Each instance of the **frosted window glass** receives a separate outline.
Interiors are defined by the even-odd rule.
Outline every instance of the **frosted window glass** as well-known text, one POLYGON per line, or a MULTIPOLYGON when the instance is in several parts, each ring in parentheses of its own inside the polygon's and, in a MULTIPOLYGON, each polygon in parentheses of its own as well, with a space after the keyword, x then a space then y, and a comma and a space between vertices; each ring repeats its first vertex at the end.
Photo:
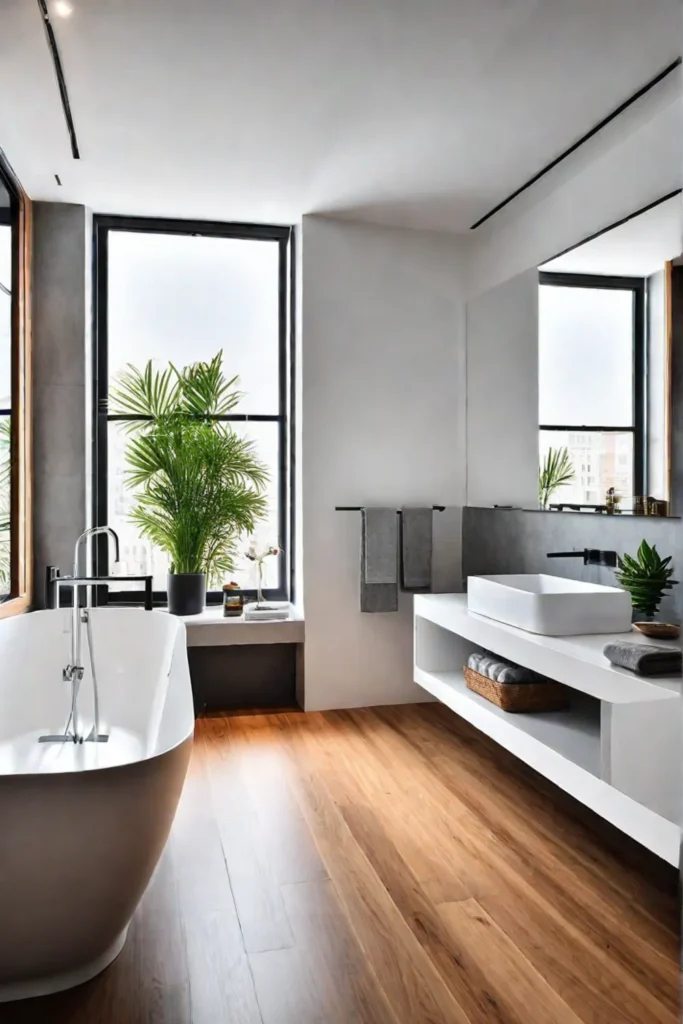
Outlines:
POLYGON ((279 414, 278 359, 279 325, 279 247, 276 241, 109 231, 108 326, 109 381, 129 362, 141 368, 150 358, 163 365, 170 361, 180 368, 193 361, 211 359, 220 348, 224 351, 223 366, 227 377, 240 376, 240 388, 246 395, 235 412, 266 415, 279 414))
POLYGON ((11 227, 7 225, 0 225, 0 286, 0 342, 0 408, 6 409, 11 407, 11 298, 4 289, 11 290, 12 277, 11 268, 12 259, 11 246, 11 227))
MULTIPOLYGON (((0 305, 0 408, 6 410, 11 408, 11 296, 6 293, 11 290, 12 280, 12 230, 10 225, 0 224, 0 305)), ((0 417, 0 596, 5 597, 10 591, 11 532, 10 525, 11 502, 10 459, 10 419, 8 414, 0 417)), ((7 193, 0 189, 2 193, 1 199, 6 201, 7 193)), ((0 204, 0 209, 6 211, 7 207, 0 204)))
POLYGON ((548 425, 586 425, 633 426, 633 405, 633 292, 629 290, 583 288, 541 285, 539 291, 539 422, 548 425))

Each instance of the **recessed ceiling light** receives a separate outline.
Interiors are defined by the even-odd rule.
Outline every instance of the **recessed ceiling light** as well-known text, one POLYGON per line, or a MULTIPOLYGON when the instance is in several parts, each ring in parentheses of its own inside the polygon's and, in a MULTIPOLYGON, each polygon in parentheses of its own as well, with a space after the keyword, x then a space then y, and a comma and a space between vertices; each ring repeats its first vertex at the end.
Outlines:
POLYGON ((65 18, 70 17, 73 12, 73 7, 69 0, 55 0, 52 6, 54 12, 58 17, 65 18))

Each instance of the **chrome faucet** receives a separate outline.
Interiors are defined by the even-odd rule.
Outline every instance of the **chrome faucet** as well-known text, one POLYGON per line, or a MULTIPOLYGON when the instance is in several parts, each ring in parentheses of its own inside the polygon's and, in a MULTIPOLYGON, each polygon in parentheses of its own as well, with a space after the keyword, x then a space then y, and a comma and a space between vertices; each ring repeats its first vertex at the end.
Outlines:
POLYGON ((71 648, 70 661, 62 672, 63 680, 71 684, 71 697, 69 717, 63 734, 39 736, 39 742, 107 742, 109 736, 99 733, 99 698, 92 641, 92 632, 89 610, 79 605, 79 588, 85 585, 87 594, 89 587, 97 580, 87 576, 79 577, 79 558, 81 544, 93 536, 105 533, 113 539, 115 547, 115 562, 119 563, 120 547, 118 535, 113 529, 107 526, 86 529, 77 539, 74 550, 73 577, 59 577, 58 584, 71 587, 73 595, 73 603, 71 619, 71 648), (80 687, 84 674, 84 667, 81 663, 82 652, 81 629, 82 624, 86 625, 93 684, 94 724, 88 736, 84 737, 79 730, 78 711, 78 698, 80 687))
POLYGON ((90 537, 103 534, 107 534, 113 539, 115 547, 115 565, 119 563, 120 559, 120 545, 118 536, 115 530, 107 526, 99 526, 86 529, 78 538, 75 545, 74 552, 73 574, 74 578, 78 577, 79 569, 79 561, 80 547, 83 541, 87 541, 90 537))

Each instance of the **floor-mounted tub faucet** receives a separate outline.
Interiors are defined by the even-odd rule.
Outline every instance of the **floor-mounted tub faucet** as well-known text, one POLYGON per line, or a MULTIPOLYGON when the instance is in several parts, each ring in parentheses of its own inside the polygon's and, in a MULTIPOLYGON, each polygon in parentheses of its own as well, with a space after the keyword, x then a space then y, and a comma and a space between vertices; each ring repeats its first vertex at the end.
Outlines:
POLYGON ((73 603, 71 619, 71 651, 70 662, 63 670, 62 676, 64 681, 71 684, 71 699, 69 716, 63 734, 39 736, 39 742, 107 742, 108 736, 99 732, 99 697, 93 648, 91 623, 88 609, 79 606, 79 587, 85 586, 87 595, 89 583, 94 582, 88 577, 79 577, 79 559, 81 543, 96 535, 106 534, 112 538, 115 548, 115 565, 120 561, 120 545, 117 533, 107 525, 86 529, 77 539, 74 550, 73 577, 58 578, 58 585, 70 586, 73 594, 73 603), (81 630, 82 623, 86 625, 92 677, 94 721, 93 726, 89 734, 85 736, 79 731, 78 708, 78 696, 84 673, 84 667, 81 663, 82 655, 81 630))

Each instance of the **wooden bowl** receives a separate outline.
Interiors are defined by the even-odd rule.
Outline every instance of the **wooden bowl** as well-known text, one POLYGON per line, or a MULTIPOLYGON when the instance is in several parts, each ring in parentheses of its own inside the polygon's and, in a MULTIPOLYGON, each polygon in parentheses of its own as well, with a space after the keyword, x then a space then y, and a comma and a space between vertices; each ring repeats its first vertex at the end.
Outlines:
POLYGON ((677 639, 680 635, 680 626, 673 624, 654 622, 642 621, 633 623, 634 628, 649 637, 657 639, 677 639))

